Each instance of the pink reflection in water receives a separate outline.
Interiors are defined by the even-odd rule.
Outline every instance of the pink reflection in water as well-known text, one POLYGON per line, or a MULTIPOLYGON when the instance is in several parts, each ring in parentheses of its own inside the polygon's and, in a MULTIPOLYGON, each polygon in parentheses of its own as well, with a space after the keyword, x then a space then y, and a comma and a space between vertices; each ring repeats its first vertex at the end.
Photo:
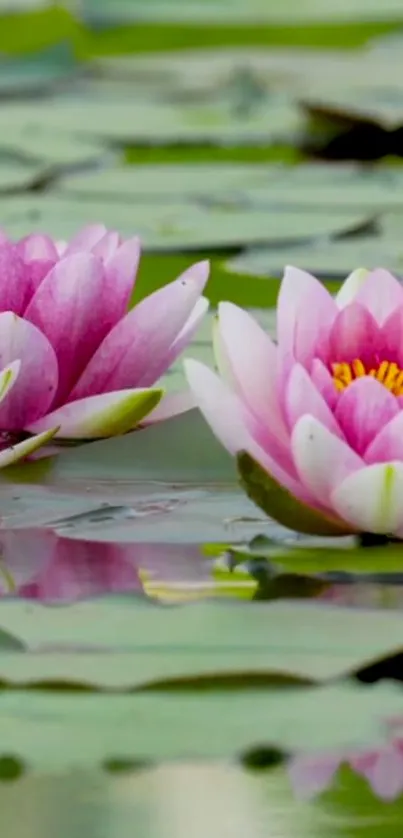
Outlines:
POLYGON ((68 602, 109 594, 143 590, 140 571, 145 571, 148 577, 165 581, 208 580, 210 573, 209 564, 198 547, 193 545, 133 544, 117 544, 87 540, 71 539, 59 536, 51 530, 16 530, 3 530, 0 535, 0 596, 14 595, 46 602, 68 602))
POLYGON ((292 785, 297 796, 306 799, 310 799, 323 792, 332 785, 341 764, 348 764, 354 772, 366 779, 375 795, 385 801, 394 801, 403 794, 403 718, 397 721, 400 728, 400 736, 393 736, 391 731, 391 739, 378 749, 356 752, 339 752, 316 754, 302 754, 292 757, 287 767, 292 785))

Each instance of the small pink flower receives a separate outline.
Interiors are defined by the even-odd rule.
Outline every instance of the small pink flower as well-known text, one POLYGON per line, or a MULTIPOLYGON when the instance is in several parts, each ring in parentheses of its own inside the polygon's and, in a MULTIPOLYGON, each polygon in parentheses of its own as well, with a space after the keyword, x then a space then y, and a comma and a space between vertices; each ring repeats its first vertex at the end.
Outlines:
POLYGON ((306 799, 310 799, 321 793, 331 786, 341 765, 348 764, 353 771, 366 779, 375 794, 384 801, 392 801, 398 798, 403 792, 403 738, 393 738, 381 748, 365 752, 332 754, 332 753, 306 755, 302 754, 292 757, 288 765, 288 772, 294 790, 297 796, 306 799))
POLYGON ((84 229, 68 243, 52 241, 48 236, 35 234, 15 243, 0 234, 0 411, 0 468, 26 457, 51 438, 87 440, 126 433, 144 421, 156 422, 192 407, 189 394, 177 393, 161 398, 164 392, 154 385, 191 339, 208 308, 207 300, 201 296, 208 277, 208 262, 201 262, 194 265, 175 281, 145 298, 127 313, 140 257, 140 243, 137 237, 123 242, 118 233, 98 224, 84 229))
POLYGON ((250 458, 238 458, 243 481, 251 497, 273 517, 291 528, 306 532, 333 535, 360 531, 403 537, 403 286, 386 270, 357 270, 347 278, 335 300, 318 280, 297 268, 287 268, 280 290, 277 313, 277 346, 249 314, 230 303, 220 304, 215 336, 215 353, 220 376, 194 360, 186 362, 187 377, 197 403, 218 438, 233 456, 245 451, 250 458), (249 467, 256 469, 248 483, 249 467), (248 460, 248 474, 241 469, 248 460))

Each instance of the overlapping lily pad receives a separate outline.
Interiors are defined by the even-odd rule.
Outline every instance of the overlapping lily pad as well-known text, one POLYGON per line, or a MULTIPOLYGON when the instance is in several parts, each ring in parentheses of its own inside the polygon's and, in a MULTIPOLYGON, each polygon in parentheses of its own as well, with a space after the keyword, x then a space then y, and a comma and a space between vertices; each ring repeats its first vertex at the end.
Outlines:
POLYGON ((343 279, 349 274, 353 266, 364 266, 370 269, 385 265, 398 276, 403 273, 403 246, 397 235, 398 222, 394 220, 393 224, 396 238, 384 236, 363 236, 353 240, 342 240, 326 242, 312 242, 303 246, 278 248, 263 248, 250 250, 227 261, 226 266, 230 271, 257 276, 282 277, 285 264, 291 263, 321 278, 331 277, 343 279))
POLYGON ((267 106, 280 94, 290 101, 309 100, 319 95, 326 104, 326 98, 338 95, 355 96, 354 102, 359 105, 359 91, 367 98, 372 97, 374 106, 379 101, 386 103, 401 92, 401 78, 396 71, 401 59, 398 38, 389 39, 383 45, 371 44, 359 50, 290 48, 273 45, 269 48, 249 48, 205 49, 162 52, 151 55, 131 55, 101 56, 94 59, 93 66, 102 77, 119 82, 130 81, 137 96, 145 90, 154 97, 162 94, 169 99, 183 101, 213 101, 219 99, 253 109, 266 100, 267 106))
POLYGON ((7 105, 4 110, 5 124, 15 131, 24 127, 28 130, 52 130, 56 134, 65 131, 77 136, 92 139, 96 138, 123 146, 143 143, 160 145, 175 142, 210 142, 222 144, 231 143, 267 144, 268 140, 279 141, 296 130, 300 123, 300 118, 294 107, 288 104, 275 101, 272 107, 267 108, 263 105, 257 113, 252 113, 249 118, 232 112, 230 108, 223 109, 222 104, 188 105, 135 101, 95 100, 77 97, 77 99, 64 98, 54 99, 50 108, 48 103, 40 105, 7 105))
POLYGON ((345 0, 332 8, 324 0, 306 0, 302 5, 295 0, 287 0, 279 6, 265 3, 264 0, 254 0, 247 7, 239 0, 221 0, 215 3, 213 0, 200 4, 193 0, 184 6, 175 0, 160 2, 154 0, 145 7, 139 0, 117 0, 113 7, 105 0, 84 0, 82 10, 85 18, 91 21, 123 23, 145 20, 157 22, 192 23, 236 24, 259 23, 310 23, 326 20, 332 22, 358 20, 376 20, 395 19, 401 12, 400 0, 389 0, 381 7, 377 0, 356 0, 352 3, 345 0))
POLYGON ((67 450, 50 461, 43 460, 14 469, 2 470, 0 492, 3 508, 3 525, 11 529, 45 525, 56 527, 60 535, 117 543, 144 542, 199 544, 206 540, 226 542, 248 540, 259 531, 273 530, 273 524, 260 513, 238 489, 233 462, 213 436, 197 412, 192 412, 134 434, 67 450))
MULTIPOLYGON (((82 68, 74 56, 71 46, 66 42, 46 49, 32 55, 21 57, 1 57, 0 62, 0 98, 7 98, 37 95, 51 92, 64 82, 77 76, 82 68)), ((0 2, 0 14, 3 8, 0 2)))
POLYGON ((107 153, 104 145, 97 141, 75 136, 73 132, 48 130, 45 126, 34 126, 28 122, 16 125, 11 122, 6 122, 3 127, 0 142, 0 149, 2 154, 13 154, 24 160, 55 166, 87 164, 107 159, 107 153))
POLYGON ((159 606, 142 599, 118 597, 74 604, 67 608, 50 609, 40 604, 6 600, 0 604, 0 627, 4 633, 7 656, 0 656, 0 681, 13 684, 70 683, 100 689, 179 689, 196 688, 200 679, 208 678, 211 689, 220 689, 226 681, 235 688, 252 686, 259 680, 267 686, 278 678, 322 682, 353 672, 401 650, 403 643, 403 618, 399 613, 334 607, 317 604, 282 602, 265 603, 219 602, 159 606), (11 655, 9 638, 14 638, 26 649, 11 655))
POLYGON ((106 197, 123 201, 137 199, 151 203, 156 197, 160 199, 197 198, 213 203, 243 205, 251 209, 255 207, 271 209, 304 207, 310 211, 325 207, 329 213, 348 208, 363 212, 370 207, 372 212, 403 207, 402 189, 403 185, 403 172, 399 170, 377 168, 369 170, 354 164, 338 166, 336 178, 333 166, 328 164, 302 164, 292 167, 278 165, 198 163, 200 164, 165 165, 161 164, 108 168, 67 176, 60 181, 58 188, 68 194, 101 199, 106 197))
POLYGON ((147 250, 164 252, 239 247, 243 245, 299 241, 316 236, 366 229, 369 214, 344 208, 329 215, 318 209, 308 213, 286 209, 270 213, 266 210, 245 210, 241 208, 209 208, 198 204, 180 203, 144 203, 140 201, 136 204, 107 200, 101 201, 45 195, 36 195, 19 198, 11 198, 0 203, 2 224, 12 237, 19 238, 33 231, 46 231, 57 239, 67 238, 75 233, 79 226, 95 220, 102 220, 107 226, 119 229, 123 235, 132 235, 134 231, 141 236, 144 246, 147 250))
POLYGON ((242 201, 245 191, 254 186, 259 187, 263 178, 269 189, 271 181, 276 179, 278 172, 276 168, 256 165, 210 164, 192 164, 125 166, 99 169, 90 172, 67 176, 58 183, 58 190, 70 195, 102 200, 109 198, 122 202, 135 200, 151 204, 156 199, 172 202, 178 200, 197 200, 206 202, 236 203, 242 201))
POLYGON ((384 740, 386 732, 381 722, 386 716, 402 712, 402 692, 396 685, 388 684, 368 688, 344 684, 316 689, 287 690, 282 689, 238 692, 196 693, 186 695, 170 694, 138 694, 130 696, 56 694, 12 691, 0 694, 0 754, 17 759, 27 771, 60 772, 70 769, 94 769, 109 761, 186 759, 236 757, 258 745, 279 747, 288 751, 354 747, 380 744, 384 740))
POLYGON ((28 189, 31 189, 40 184, 47 176, 46 167, 40 164, 25 162, 19 162, 11 157, 11 159, 0 155, 0 195, 18 193, 28 189))

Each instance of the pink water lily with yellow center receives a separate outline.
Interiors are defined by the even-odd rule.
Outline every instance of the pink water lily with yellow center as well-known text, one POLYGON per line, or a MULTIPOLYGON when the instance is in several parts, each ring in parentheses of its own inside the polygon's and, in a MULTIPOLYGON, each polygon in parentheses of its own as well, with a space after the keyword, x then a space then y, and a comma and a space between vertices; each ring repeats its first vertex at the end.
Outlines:
POLYGON ((279 295, 277 313, 277 345, 247 312, 227 302, 219 305, 214 344, 219 375, 194 360, 186 362, 187 377, 196 401, 216 435, 232 454, 237 455, 242 482, 251 498, 269 514, 293 530, 329 535, 363 532, 403 537, 403 288, 391 274, 381 268, 370 272, 360 268, 348 277, 335 298, 313 276, 290 266, 285 272, 279 295))
POLYGON ((132 430, 141 423, 159 421, 191 407, 190 393, 166 395, 155 383, 176 359, 193 336, 208 307, 207 300, 201 296, 208 277, 208 262, 193 265, 175 281, 148 296, 127 313, 139 262, 140 242, 136 237, 123 241, 117 232, 108 230, 102 225, 91 225, 82 230, 69 242, 56 242, 46 235, 33 234, 15 243, 0 233, 0 468, 28 456, 52 438, 82 440, 109 437, 132 430))

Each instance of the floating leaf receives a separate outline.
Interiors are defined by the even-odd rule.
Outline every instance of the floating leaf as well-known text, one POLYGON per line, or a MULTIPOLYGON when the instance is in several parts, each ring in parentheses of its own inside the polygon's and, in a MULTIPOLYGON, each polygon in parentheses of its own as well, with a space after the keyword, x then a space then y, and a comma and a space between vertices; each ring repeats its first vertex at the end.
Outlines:
MULTIPOLYGON (((1 57, 0 62, 0 97, 16 97, 42 94, 53 90, 57 85, 78 74, 80 66, 76 60, 70 45, 66 42, 52 46, 31 55, 20 57, 1 57)), ((10 9, 14 10, 14 5, 9 1, 10 9)), ((0 13, 3 6, 0 2, 0 13)), ((40 5, 36 1, 35 6, 40 5)))
POLYGON ((291 135, 300 127, 301 118, 296 109, 291 103, 275 102, 269 107, 262 106, 257 113, 253 113, 247 118, 242 114, 234 113, 230 107, 224 108, 222 104, 171 104, 166 102, 129 100, 122 101, 112 96, 108 100, 89 97, 74 98, 62 97, 52 99, 52 108, 47 104, 3 105, 4 122, 8 136, 14 136, 31 131, 50 137, 53 132, 55 140, 65 132, 68 136, 91 141, 96 140, 119 146, 131 145, 210 142, 223 145, 232 143, 266 144, 270 142, 278 142, 291 135))
POLYGON ((265 248, 253 249, 233 258, 226 262, 226 268, 231 271, 263 277, 282 277, 284 270, 284 266, 290 262, 322 278, 328 277, 344 279, 351 271, 353 266, 364 265, 369 269, 382 265, 399 275, 403 273, 403 246, 401 240, 378 236, 364 236, 348 240, 316 242, 284 248, 265 248))
POLYGON ((128 236, 135 232, 140 235, 146 249, 156 251, 193 250, 235 247, 250 244, 257 244, 298 241, 315 236, 348 232, 365 228, 369 215, 345 210, 328 215, 319 210, 310 212, 286 209, 274 212, 254 210, 213 208, 186 202, 169 204, 160 202, 131 204, 127 202, 89 199, 44 195, 31 195, 23 198, 14 197, 0 202, 1 215, 4 228, 14 237, 21 237, 33 230, 45 231, 57 238, 66 238, 74 234, 80 225, 98 220, 128 236))
POLYGON ((202 4, 192 0, 184 6, 177 0, 154 0, 145 7, 140 0, 116 0, 112 8, 107 0, 83 0, 81 8, 86 19, 91 22, 108 23, 148 21, 168 23, 191 23, 195 25, 203 23, 225 24, 272 23, 281 24, 313 23, 326 21, 330 23, 340 22, 397 19, 401 12, 400 0, 385 0, 385 4, 380 7, 379 0, 343 0, 336 6, 330 8, 326 0, 306 0, 302 5, 296 0, 286 0, 280 6, 273 4, 268 5, 264 0, 254 0, 247 6, 240 0, 207 0, 202 4))
POLYGON ((69 607, 49 608, 37 602, 6 600, 0 601, 0 627, 30 650, 12 657, 0 655, 0 679, 15 684, 55 682, 76 684, 96 688, 126 689, 176 686, 180 689, 198 680, 208 677, 210 688, 220 689, 223 680, 241 676, 244 687, 260 681, 289 678, 320 682, 346 675, 399 652, 403 642, 403 617, 399 612, 365 609, 356 610, 325 604, 282 600, 270 602, 215 601, 160 606, 138 597, 122 596, 73 604, 69 607))
POLYGON ((257 745, 275 747, 289 751, 341 748, 377 745, 385 740, 382 718, 402 712, 402 693, 392 682, 369 687, 344 684, 312 689, 279 689, 248 691, 181 695, 175 694, 139 694, 128 696, 81 695, 41 692, 3 691, 0 695, 0 754, 21 761, 27 769, 49 773, 94 769, 112 760, 218 759, 239 756, 257 745))
POLYGON ((254 184, 258 186, 264 177, 269 186, 270 176, 266 166, 253 165, 211 164, 182 165, 156 165, 124 166, 66 176, 59 184, 59 190, 74 195, 102 199, 111 198, 120 202, 139 200, 152 203, 156 198, 170 202, 185 199, 213 202, 217 201, 237 203, 242 198, 244 191, 254 184))

